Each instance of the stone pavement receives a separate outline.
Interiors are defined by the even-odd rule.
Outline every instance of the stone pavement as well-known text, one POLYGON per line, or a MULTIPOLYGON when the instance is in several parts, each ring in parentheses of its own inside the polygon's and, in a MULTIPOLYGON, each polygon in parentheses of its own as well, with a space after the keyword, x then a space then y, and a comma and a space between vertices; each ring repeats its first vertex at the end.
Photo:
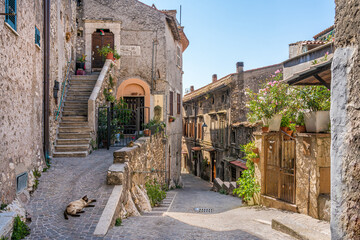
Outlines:
POLYGON ((95 228, 113 188, 113 186, 106 185, 106 174, 107 170, 113 161, 113 150, 97 150, 85 158, 56 158, 52 160, 51 168, 41 176, 38 189, 35 191, 27 208, 32 217, 32 221, 30 225, 31 233, 28 239, 101 239, 103 238, 96 238, 93 234, 95 228), (85 195, 97 201, 94 208, 85 208, 85 212, 79 218, 69 217, 69 221, 64 219, 63 212, 70 201, 77 200, 85 195))
MULTIPOLYGON (((133 217, 123 220, 122 226, 111 228, 104 239, 156 239, 163 240, 167 239, 171 240, 204 239, 274 239, 280 240, 293 238, 285 234, 276 231, 271 228, 271 220, 274 216, 278 216, 288 214, 277 210, 255 207, 251 208, 247 207, 241 207, 242 204, 240 199, 235 197, 223 195, 210 191, 211 186, 208 182, 204 181, 199 178, 189 174, 183 175, 184 188, 175 190, 169 192, 170 198, 167 200, 168 208, 161 207, 163 214, 148 214, 138 217, 133 217), (197 213, 194 208, 203 208, 212 209, 212 213, 197 213)), ((158 211, 155 207, 154 211, 158 211)))

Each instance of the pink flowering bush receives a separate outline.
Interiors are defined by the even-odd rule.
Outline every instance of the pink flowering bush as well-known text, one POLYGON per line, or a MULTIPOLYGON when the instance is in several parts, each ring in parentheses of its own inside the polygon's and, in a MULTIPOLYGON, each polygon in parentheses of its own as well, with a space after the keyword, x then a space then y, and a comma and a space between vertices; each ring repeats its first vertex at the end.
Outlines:
POLYGON ((288 85, 281 82, 283 75, 281 70, 277 70, 273 76, 269 79, 267 81, 257 93, 251 90, 247 89, 246 93, 249 99, 247 106, 249 109, 248 120, 252 122, 259 120, 272 118, 276 114, 281 114, 287 105, 289 97, 287 93, 288 85))

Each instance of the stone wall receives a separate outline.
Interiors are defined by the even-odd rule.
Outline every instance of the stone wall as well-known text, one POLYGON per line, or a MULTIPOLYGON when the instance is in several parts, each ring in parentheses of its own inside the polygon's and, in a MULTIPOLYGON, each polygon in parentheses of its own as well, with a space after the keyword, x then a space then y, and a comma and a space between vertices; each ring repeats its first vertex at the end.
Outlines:
MULTIPOLYGON (((8 24, 0 23, 0 45, 2 50, 0 52, 0 77, 1 81, 0 86, 0 159, 0 203, 9 203, 16 197, 16 176, 25 172, 30 173, 32 169, 40 167, 43 163, 43 156, 42 133, 43 125, 42 121, 43 87, 43 49, 35 45, 35 25, 42 32, 43 26, 42 1, 24 0, 17 9, 17 28, 16 33, 8 24)), ((0 4, 0 12, 5 12, 4 4, 0 4)), ((0 16, 1 21, 4 21, 5 16, 0 16)), ((43 44, 43 38, 41 38, 41 47, 43 44)))
POLYGON ((359 2, 354 0, 336 0, 336 11, 335 22, 336 36, 335 43, 336 51, 335 51, 332 65, 331 108, 331 130, 332 134, 331 157, 331 184, 332 188, 331 197, 332 202, 331 223, 332 239, 356 239, 360 234, 360 161, 359 157, 360 153, 360 104, 359 100, 360 88, 360 37, 359 33, 360 25, 359 2))

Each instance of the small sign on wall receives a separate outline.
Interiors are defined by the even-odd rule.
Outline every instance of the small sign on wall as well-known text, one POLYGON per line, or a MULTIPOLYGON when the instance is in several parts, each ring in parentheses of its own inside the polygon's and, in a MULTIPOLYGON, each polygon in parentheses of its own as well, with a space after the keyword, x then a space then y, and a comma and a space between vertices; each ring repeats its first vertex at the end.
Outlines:
POLYGON ((123 56, 130 56, 137 57, 141 56, 141 50, 140 46, 120 46, 120 55, 123 56))

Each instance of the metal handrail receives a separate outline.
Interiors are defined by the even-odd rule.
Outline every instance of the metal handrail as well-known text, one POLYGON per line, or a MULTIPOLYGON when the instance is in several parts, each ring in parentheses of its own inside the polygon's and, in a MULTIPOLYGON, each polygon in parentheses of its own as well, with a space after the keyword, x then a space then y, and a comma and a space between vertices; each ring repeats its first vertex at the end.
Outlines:
POLYGON ((57 121, 62 105, 63 100, 65 91, 65 88, 67 88, 68 84, 66 84, 69 78, 70 69, 71 61, 72 63, 72 59, 70 56, 70 61, 68 62, 67 71, 65 78, 65 80, 62 85, 63 85, 62 88, 62 93, 61 95, 59 107, 56 113, 56 117, 55 121, 57 121))

